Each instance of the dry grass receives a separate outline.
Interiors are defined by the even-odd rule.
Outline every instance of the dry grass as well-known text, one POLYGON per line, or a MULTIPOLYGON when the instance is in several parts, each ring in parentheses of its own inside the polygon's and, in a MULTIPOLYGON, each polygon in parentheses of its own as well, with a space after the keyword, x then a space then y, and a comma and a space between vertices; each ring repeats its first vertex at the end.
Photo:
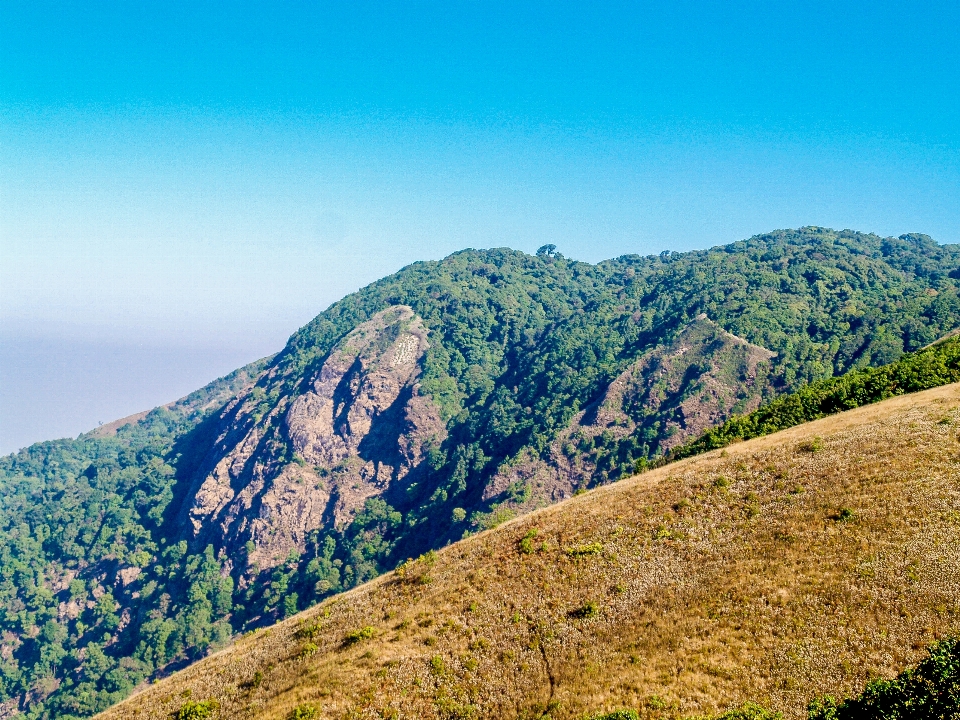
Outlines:
POLYGON ((922 656, 925 645, 960 627, 960 384, 895 399, 685 461, 585 494, 444 549, 432 561, 421 561, 340 596, 268 630, 261 631, 147 689, 102 715, 109 718, 167 718, 189 697, 220 702, 219 718, 286 718, 299 703, 315 703, 321 718, 574 718, 605 709, 634 706, 648 719, 711 712, 752 699, 799 718, 811 694, 854 692, 871 676, 890 676, 922 656))

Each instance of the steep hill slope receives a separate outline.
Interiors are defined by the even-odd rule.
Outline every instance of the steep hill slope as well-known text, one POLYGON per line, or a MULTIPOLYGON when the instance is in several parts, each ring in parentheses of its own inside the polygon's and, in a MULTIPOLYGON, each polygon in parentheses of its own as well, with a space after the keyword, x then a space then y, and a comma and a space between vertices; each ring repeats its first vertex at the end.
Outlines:
POLYGON ((924 235, 889 238, 815 228, 776 232, 712 250, 648 257, 626 256, 595 265, 571 261, 546 248, 535 257, 504 249, 460 252, 439 262, 417 263, 342 300, 295 334, 279 354, 199 393, 193 401, 152 411, 110 433, 39 444, 0 462, 0 698, 34 717, 84 717, 122 698, 135 684, 205 655, 239 631, 269 624, 429 550, 591 487, 621 478, 707 427, 810 380, 897 358, 960 326, 960 246, 940 246, 924 235))
POLYGON ((960 383, 872 405, 670 465, 566 501, 407 564, 399 570, 250 637, 148 689, 104 714, 104 718, 167 718, 187 702, 217 701, 221 717, 286 718, 297 708, 321 718, 372 717, 531 717, 574 718, 603 709, 637 706, 645 718, 714 711, 752 699, 799 718, 812 694, 850 695, 872 676, 892 676, 921 657, 925 646, 960 626, 960 383))

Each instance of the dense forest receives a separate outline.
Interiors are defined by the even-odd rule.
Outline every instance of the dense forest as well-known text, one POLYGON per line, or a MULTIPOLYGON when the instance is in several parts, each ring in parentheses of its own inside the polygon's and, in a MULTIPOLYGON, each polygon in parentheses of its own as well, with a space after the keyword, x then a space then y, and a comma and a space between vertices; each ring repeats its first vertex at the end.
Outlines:
MULTIPOLYGON (((711 250, 646 257, 626 256, 594 265, 568 260, 547 245, 535 257, 509 250, 463 251, 438 262, 417 263, 338 302, 292 336, 283 351, 115 431, 37 444, 0 460, 0 703, 31 718, 86 718, 123 697, 138 683, 192 661, 225 642, 233 633, 289 615, 332 593, 358 584, 411 557, 503 520, 525 506, 530 488, 516 485, 495 497, 484 497, 487 479, 522 453, 543 454, 562 430, 642 354, 670 342, 701 314, 748 342, 775 353, 764 392, 766 399, 854 370, 889 364, 960 326, 960 250, 918 234, 894 238, 808 228, 765 235, 711 250), (279 465, 304 463, 292 450, 278 411, 304 392, 339 340, 380 311, 398 304, 412 308, 431 334, 421 365, 419 391, 438 406, 446 438, 429 452, 425 477, 397 499, 371 498, 346 524, 319 527, 283 561, 263 569, 246 561, 256 550, 254 538, 198 544, 183 527, 189 489, 212 453, 227 421, 259 429, 264 456, 279 465)), ((600 437, 576 451, 592 455, 597 465, 591 484, 609 482, 662 455, 666 429, 637 417, 639 430, 629 443, 600 437)))

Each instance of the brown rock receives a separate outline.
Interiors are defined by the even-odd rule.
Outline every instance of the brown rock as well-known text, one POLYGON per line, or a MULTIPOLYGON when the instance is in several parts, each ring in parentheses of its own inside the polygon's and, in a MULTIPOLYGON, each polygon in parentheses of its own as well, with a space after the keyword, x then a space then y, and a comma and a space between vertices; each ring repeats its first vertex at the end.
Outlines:
POLYGON ((447 431, 432 400, 420 395, 417 381, 423 356, 429 346, 423 321, 407 306, 393 306, 362 323, 337 343, 308 385, 309 390, 295 398, 281 398, 267 416, 251 423, 252 403, 241 397, 241 406, 229 427, 221 434, 220 443, 233 444, 198 485, 188 511, 188 531, 196 544, 212 541, 236 552, 248 539, 256 547, 246 560, 264 570, 284 560, 291 551, 302 551, 309 533, 321 527, 346 525, 369 498, 387 495, 410 481, 421 468, 428 449, 444 440, 447 431), (295 452, 292 460, 275 448, 287 445, 295 452))

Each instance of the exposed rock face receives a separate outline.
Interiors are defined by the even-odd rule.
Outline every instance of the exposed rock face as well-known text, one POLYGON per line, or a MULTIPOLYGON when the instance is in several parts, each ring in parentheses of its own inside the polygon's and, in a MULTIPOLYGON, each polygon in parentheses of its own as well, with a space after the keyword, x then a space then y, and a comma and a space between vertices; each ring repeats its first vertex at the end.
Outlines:
POLYGON ((188 528, 196 544, 214 540, 218 544, 236 548, 251 540, 255 546, 246 561, 263 569, 282 561, 291 550, 302 550, 308 534, 315 529, 348 523, 368 498, 396 493, 423 470, 426 453, 445 439, 446 429, 432 400, 419 394, 418 377, 423 356, 428 347, 427 331, 409 306, 395 306, 379 313, 342 338, 308 384, 309 390, 296 398, 281 398, 267 417, 240 434, 236 418, 220 437, 233 439, 232 447, 198 485, 188 512, 188 528), (279 451, 291 447, 293 455, 279 451))
POLYGON ((445 437, 445 429, 432 402, 419 395, 415 380, 419 373, 419 362, 427 348, 427 331, 409 307, 401 306, 381 314, 354 330, 330 355, 312 384, 312 390, 293 401, 286 417, 286 427, 294 448, 307 462, 329 473, 328 488, 333 497, 332 511, 335 524, 345 523, 368 497, 382 494, 392 485, 403 481, 412 470, 420 465, 427 450, 445 437))
POLYGON ((722 423, 733 414, 750 412, 759 406, 766 386, 765 371, 776 354, 725 331, 701 314, 669 346, 658 348, 644 355, 609 386, 601 401, 587 410, 577 423, 581 432, 594 435, 607 429, 620 438, 658 424, 667 431, 668 437, 650 450, 664 452, 698 436, 708 429, 722 423))
POLYGON ((666 438, 647 447, 648 454, 662 453, 698 436, 708 428, 721 424, 733 414, 750 412, 758 407, 768 386, 767 371, 774 353, 725 331, 701 314, 668 345, 655 348, 639 358, 609 385, 601 398, 577 415, 551 446, 544 460, 527 452, 506 465, 489 481, 484 494, 485 501, 501 495, 511 487, 530 486, 533 504, 558 501, 595 479, 598 469, 588 449, 601 442, 608 447, 628 437, 661 436, 666 429, 666 438))

